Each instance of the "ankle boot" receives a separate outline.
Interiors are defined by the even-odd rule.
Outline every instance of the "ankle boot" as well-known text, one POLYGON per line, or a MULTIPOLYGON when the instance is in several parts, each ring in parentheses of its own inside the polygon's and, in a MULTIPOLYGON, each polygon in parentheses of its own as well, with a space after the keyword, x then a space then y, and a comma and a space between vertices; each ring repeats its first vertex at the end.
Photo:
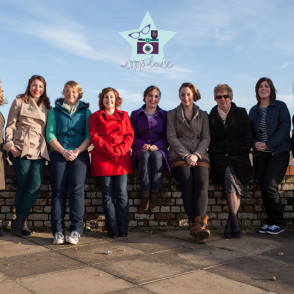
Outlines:
POLYGON ((157 205, 159 196, 160 196, 160 190, 152 190, 151 193, 150 202, 149 206, 151 209, 155 207, 157 205))
POLYGON ((25 220, 25 219, 22 215, 18 215, 14 221, 13 220, 12 227, 12 231, 14 235, 21 237, 22 235, 22 227, 25 220))
POLYGON ((229 215, 228 219, 225 226, 224 234, 224 238, 227 239, 231 239, 232 237, 232 229, 231 216, 229 215))
POLYGON ((27 220, 25 220, 22 226, 22 234, 23 236, 27 236, 31 235, 32 232, 30 230, 27 225, 27 220))
POLYGON ((148 191, 141 191, 141 208, 145 211, 147 211, 149 207, 149 196, 150 192, 148 191))
POLYGON ((197 243, 203 243, 207 242, 207 238, 210 236, 210 232, 207 228, 207 226, 208 216, 204 215, 200 216, 196 216, 194 225, 192 229, 194 232, 194 242, 197 243))

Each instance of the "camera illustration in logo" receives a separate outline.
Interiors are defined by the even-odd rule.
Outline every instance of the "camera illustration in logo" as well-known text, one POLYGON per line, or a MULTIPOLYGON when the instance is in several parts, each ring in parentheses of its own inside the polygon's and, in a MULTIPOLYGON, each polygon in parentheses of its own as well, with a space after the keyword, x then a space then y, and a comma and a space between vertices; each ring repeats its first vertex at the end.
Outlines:
POLYGON ((137 54, 158 54, 159 52, 159 39, 157 39, 158 35, 158 31, 156 30, 151 30, 151 38, 152 39, 148 38, 143 39, 139 38, 137 44, 137 54))

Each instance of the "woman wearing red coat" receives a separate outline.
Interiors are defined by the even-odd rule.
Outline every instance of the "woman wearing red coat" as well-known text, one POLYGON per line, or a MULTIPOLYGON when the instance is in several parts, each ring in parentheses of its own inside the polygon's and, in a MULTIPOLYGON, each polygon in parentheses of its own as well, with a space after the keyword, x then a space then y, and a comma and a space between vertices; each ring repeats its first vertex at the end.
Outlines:
POLYGON ((91 140, 94 147, 91 153, 91 175, 100 179, 102 194, 103 205, 109 237, 114 238, 118 236, 122 237, 126 237, 128 232, 128 216, 129 208, 127 190, 127 182, 128 174, 132 172, 130 150, 133 142, 134 134, 127 112, 116 109, 122 102, 118 92, 112 88, 105 88, 99 95, 99 106, 100 110, 89 116, 89 128, 91 140), (116 195, 116 200, 114 203, 113 195, 114 191, 116 195))

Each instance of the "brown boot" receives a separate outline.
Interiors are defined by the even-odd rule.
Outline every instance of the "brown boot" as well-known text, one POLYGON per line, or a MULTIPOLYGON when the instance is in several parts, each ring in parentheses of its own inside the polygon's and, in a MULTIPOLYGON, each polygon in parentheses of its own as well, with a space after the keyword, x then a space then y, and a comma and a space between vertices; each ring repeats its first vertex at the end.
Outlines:
POLYGON ((141 208, 145 211, 147 211, 149 207, 149 196, 150 192, 148 191, 141 191, 141 208))
POLYGON ((160 196, 160 190, 152 190, 151 193, 150 206, 149 204, 150 209, 152 209, 157 205, 159 196, 160 196))
POLYGON ((203 243, 207 242, 207 238, 210 236, 210 232, 207 228, 207 226, 208 216, 204 215, 200 216, 196 216, 195 218, 195 222, 190 234, 193 232, 194 236, 194 242, 199 243, 203 243))

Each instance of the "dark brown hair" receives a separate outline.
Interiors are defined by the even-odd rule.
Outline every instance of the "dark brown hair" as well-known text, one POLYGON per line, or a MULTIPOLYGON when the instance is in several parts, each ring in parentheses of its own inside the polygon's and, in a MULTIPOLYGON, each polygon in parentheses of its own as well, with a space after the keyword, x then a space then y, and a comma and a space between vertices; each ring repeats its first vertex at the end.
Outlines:
POLYGON ((120 106, 122 102, 122 98, 120 97, 118 92, 113 88, 109 87, 106 88, 105 87, 99 95, 98 94, 99 102, 99 109, 104 110, 105 108, 105 107, 103 103, 103 99, 106 94, 111 91, 114 93, 116 99, 115 102, 115 107, 119 107, 120 106))
POLYGON ((42 82, 44 86, 44 90, 43 94, 40 97, 37 103, 38 107, 39 106, 43 103, 47 109, 50 109, 50 101, 47 95, 46 90, 46 83, 45 78, 39 75, 34 75, 29 79, 28 84, 25 93, 19 95, 19 98, 20 96, 27 105, 29 102, 29 96, 31 95, 30 90, 31 84, 32 84, 34 80, 38 80, 42 82))
POLYGON ((181 89, 185 87, 187 87, 192 91, 193 95, 193 101, 195 101, 195 102, 201 99, 201 97, 200 93, 193 84, 189 82, 184 82, 186 83, 183 83, 179 89, 179 94, 181 90, 181 89))
POLYGON ((270 96, 270 97, 271 102, 272 100, 276 100, 276 90, 273 84, 272 80, 266 77, 261 77, 263 78, 260 78, 257 82, 255 87, 256 97, 258 101, 259 102, 260 102, 260 98, 258 92, 258 90, 262 82, 266 81, 269 85, 271 91, 270 96))
POLYGON ((161 98, 161 92, 159 88, 156 86, 152 85, 148 87, 147 87, 144 92, 143 96, 143 100, 145 103, 145 99, 150 92, 154 90, 157 90, 159 93, 159 98, 161 98))

